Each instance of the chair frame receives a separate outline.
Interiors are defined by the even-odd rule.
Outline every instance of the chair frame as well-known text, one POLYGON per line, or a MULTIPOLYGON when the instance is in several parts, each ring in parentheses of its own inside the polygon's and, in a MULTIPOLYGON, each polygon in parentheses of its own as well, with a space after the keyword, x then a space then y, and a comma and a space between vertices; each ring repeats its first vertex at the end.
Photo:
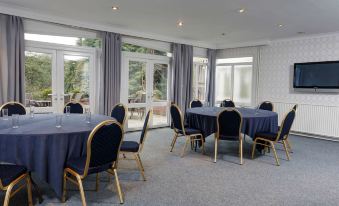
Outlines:
MULTIPOLYGON (((280 140, 279 139, 283 127, 281 126, 277 134, 277 136, 275 140, 274 141, 266 139, 262 137, 258 137, 254 140, 252 148, 252 153, 251 158, 254 159, 255 148, 257 144, 262 145, 264 146, 264 150, 265 152, 266 148, 272 148, 277 166, 280 166, 280 164, 275 147, 275 144, 279 143, 283 145, 286 155, 288 162, 290 159, 290 157, 288 147, 287 145, 289 145, 288 141, 286 141, 289 135, 290 131, 280 140), (264 143, 256 142, 259 140, 260 140, 266 143, 264 143)), ((286 114, 281 124, 282 125, 284 125, 285 119, 286 121, 287 115, 292 111, 296 111, 293 109, 286 114)), ((293 121, 292 124, 293 126, 293 121)))
POLYGON ((6 192, 3 206, 8 206, 9 204, 10 198, 11 198, 18 192, 25 187, 25 184, 23 184, 16 189, 12 192, 13 189, 15 185, 16 185, 24 180, 26 180, 27 191, 28 195, 28 204, 29 206, 33 206, 32 195, 32 185, 31 178, 28 172, 26 172, 17 178, 13 181, 7 186, 3 186, 1 179, 0 180, 0 190, 4 191, 6 192))
MULTIPOLYGON (((82 203, 83 206, 87 206, 86 202, 84 190, 82 182, 83 179, 87 177, 90 164, 91 150, 91 143, 94 136, 99 129, 105 125, 116 124, 119 126, 122 132, 122 135, 124 135, 124 132, 123 128, 120 123, 115 120, 106 120, 97 125, 91 132, 87 141, 87 149, 86 162, 83 175, 79 174, 75 171, 70 168, 65 168, 64 170, 63 181, 63 189, 62 202, 66 201, 67 180, 73 183, 79 187, 82 203), (69 174, 76 178, 75 179, 67 175, 69 174)), ((112 163, 112 168, 108 169, 107 172, 116 178, 115 179, 115 180, 118 193, 120 201, 120 205, 124 203, 124 195, 121 189, 120 183, 117 172, 118 160, 119 158, 120 148, 123 141, 124 136, 121 139, 117 155, 117 157, 116 161, 112 163)), ((98 191, 99 180, 99 176, 97 172, 96 179, 96 191, 98 191)))
POLYGON ((203 103, 198 99, 192 99, 194 100, 190 101, 189 107, 192 108, 192 103, 195 101, 199 101, 202 105, 203 107, 203 103))
POLYGON ((225 99, 221 101, 220 105, 220 107, 227 108, 235 108, 236 106, 235 107, 235 102, 231 99, 225 99), (229 107, 221 106, 222 105, 224 101, 229 101, 233 103, 234 105, 234 107, 229 107))
POLYGON ((238 113, 241 118, 239 129, 239 151, 240 165, 243 165, 243 140, 241 131, 242 127, 243 119, 241 113, 235 108, 230 107, 226 107, 225 109, 220 112, 219 113, 217 116, 217 130, 215 133, 215 144, 214 159, 214 163, 216 163, 217 159, 218 142, 220 141, 220 136, 219 131, 220 125, 219 127, 219 122, 218 120, 220 115, 224 112, 232 112, 234 111, 238 113))
POLYGON ((194 141, 199 140, 203 141, 202 142, 202 154, 205 154, 205 148, 203 135, 201 133, 197 134, 192 134, 190 135, 186 134, 185 128, 183 122, 182 113, 178 106, 175 104, 170 105, 176 107, 179 112, 180 116, 180 122, 182 126, 182 135, 174 126, 173 129, 175 133, 172 141, 171 146, 170 152, 172 152, 175 144, 178 137, 182 136, 186 137, 186 141, 184 147, 182 151, 181 157, 183 157, 185 153, 187 146, 188 143, 191 142, 191 148, 194 143, 194 141))
POLYGON ((113 109, 118 106, 120 105, 123 106, 123 107, 125 111, 124 120, 123 118, 123 123, 121 124, 124 128, 126 122, 126 118, 128 114, 128 107, 126 106, 122 103, 118 103, 114 105, 113 106, 111 110, 111 114, 113 110, 113 109))
POLYGON ((141 174, 144 181, 146 181, 145 172, 140 156, 140 154, 143 148, 145 140, 146 140, 148 133, 150 122, 150 120, 153 116, 153 111, 152 109, 148 112, 150 112, 150 114, 145 131, 143 140, 140 144, 139 142, 139 148, 137 152, 119 151, 123 153, 124 158, 125 158, 125 154, 129 154, 133 155, 139 169, 141 174))
POLYGON ((80 102, 72 101, 67 102, 64 106, 63 112, 64 110, 65 112, 66 106, 69 106, 69 104, 72 104, 70 103, 75 104, 80 104, 82 106, 83 112, 84 114, 85 110, 84 105, 80 102))
POLYGON ((270 101, 265 101, 261 102, 257 108, 259 109, 262 104, 265 103, 270 103, 272 106, 272 112, 274 112, 274 104, 270 101))
POLYGON ((9 101, 11 102, 8 102, 0 106, 0 113, 1 113, 5 106, 13 104, 17 104, 23 107, 27 115, 26 107, 22 104, 22 103, 14 101, 9 101))

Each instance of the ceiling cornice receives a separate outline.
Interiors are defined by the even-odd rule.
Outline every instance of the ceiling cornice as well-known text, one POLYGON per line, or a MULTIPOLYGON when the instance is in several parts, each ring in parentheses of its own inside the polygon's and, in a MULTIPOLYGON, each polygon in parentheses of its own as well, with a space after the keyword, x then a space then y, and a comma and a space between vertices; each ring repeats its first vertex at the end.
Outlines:
POLYGON ((121 28, 109 25, 99 24, 91 22, 87 22, 75 20, 58 16, 49 15, 27 8, 15 5, 0 2, 0 13, 18 16, 35 20, 43 21, 53 23, 62 24, 70 26, 78 27, 96 30, 101 31, 105 31, 118 33, 126 35, 144 38, 162 41, 168 42, 172 42, 191 45, 198 47, 216 49, 216 45, 205 42, 200 41, 183 39, 166 36, 152 33, 142 32, 137 31, 128 29, 121 28))

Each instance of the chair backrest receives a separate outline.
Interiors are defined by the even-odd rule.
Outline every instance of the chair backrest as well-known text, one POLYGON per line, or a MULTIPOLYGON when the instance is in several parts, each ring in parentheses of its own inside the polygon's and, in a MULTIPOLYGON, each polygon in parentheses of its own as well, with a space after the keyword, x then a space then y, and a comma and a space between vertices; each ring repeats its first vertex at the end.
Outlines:
POLYGON ((292 109, 295 111, 297 110, 298 104, 295 104, 292 109))
POLYGON ((119 155, 120 148, 123 138, 124 132, 122 126, 117 121, 113 120, 106 120, 97 125, 91 132, 87 141, 87 152, 86 163, 83 176, 86 176, 90 167, 98 167, 113 163, 116 168, 119 155))
POLYGON ((201 107, 203 106, 202 102, 199 100, 194 100, 190 102, 190 108, 201 107))
POLYGON ((273 111, 274 107, 272 102, 268 101, 266 101, 262 102, 259 106, 259 109, 270 111, 273 111))
POLYGON ((226 99, 222 101, 220 105, 220 107, 235 107, 235 105, 233 101, 229 99, 226 99))
POLYGON ((175 130, 179 130, 184 131, 183 121, 180 109, 179 108, 176 104, 171 104, 170 110, 173 126, 173 127, 175 130))
POLYGON ((280 127, 276 141, 281 140, 287 137, 290 131, 294 121, 295 117, 295 110, 292 109, 292 110, 287 113, 280 127))
POLYGON ((119 103, 120 104, 116 104, 113 108, 111 112, 111 117, 115 118, 123 127, 125 122, 127 111, 127 110, 125 106, 123 104, 119 103))
POLYGON ((217 133, 216 131, 217 138, 222 139, 227 139, 237 137, 241 138, 240 133, 241 133, 242 123, 242 117, 240 113, 237 109, 233 108, 226 108, 226 109, 220 112, 217 117, 217 133))
POLYGON ((149 110, 146 116, 143 127, 140 138, 139 147, 139 151, 141 151, 143 146, 143 144, 147 136, 148 129, 149 127, 149 123, 152 116, 153 112, 152 110, 149 110))
POLYGON ((16 102, 9 102, 7 103, 6 103, 0 107, 0 116, 2 116, 2 110, 4 109, 8 109, 8 115, 11 116, 14 114, 25 115, 26 115, 26 111, 25 106, 20 103, 16 102))
POLYGON ((75 113, 82 114, 84 111, 82 104, 78 102, 70 102, 66 104, 64 108, 64 113, 66 113, 66 106, 70 106, 70 113, 75 113))

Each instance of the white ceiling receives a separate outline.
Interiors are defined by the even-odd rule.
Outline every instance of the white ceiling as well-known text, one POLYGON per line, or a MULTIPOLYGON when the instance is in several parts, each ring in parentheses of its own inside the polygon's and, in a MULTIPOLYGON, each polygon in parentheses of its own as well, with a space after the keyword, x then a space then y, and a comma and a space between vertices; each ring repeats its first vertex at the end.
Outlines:
POLYGON ((278 39, 298 36, 297 32, 303 32, 307 35, 339 31, 339 0, 334 0, 0 0, 3 4, 41 15, 64 18, 93 25, 100 25, 106 28, 111 28, 127 33, 149 37, 165 40, 179 40, 183 42, 191 42, 197 45, 207 44, 218 48, 230 45, 243 45, 247 43, 262 42, 278 39), (175 25, 180 18, 184 23, 184 27, 179 28, 175 25), (118 5, 121 9, 115 12, 111 10, 112 5, 118 5), (236 11, 240 8, 246 8, 245 12, 241 14, 236 11), (277 24, 285 25, 280 28, 277 24), (222 37, 222 33, 227 34, 222 37))

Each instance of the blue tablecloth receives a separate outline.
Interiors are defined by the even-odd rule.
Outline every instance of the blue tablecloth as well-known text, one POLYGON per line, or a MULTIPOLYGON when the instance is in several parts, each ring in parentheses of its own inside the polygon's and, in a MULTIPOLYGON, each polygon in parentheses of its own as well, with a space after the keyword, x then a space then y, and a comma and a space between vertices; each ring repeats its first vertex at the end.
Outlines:
POLYGON ((7 120, 0 119, 0 162, 5 162, 25 165, 30 171, 34 172, 37 177, 46 182, 51 186, 59 197, 62 197, 63 172, 66 161, 72 158, 76 158, 85 155, 87 139, 91 131, 98 123, 113 118, 101 115, 92 115, 91 123, 86 123, 84 114, 72 114, 69 116, 63 115, 63 124, 61 128, 56 128, 56 115, 52 114, 40 114, 31 119, 28 115, 24 116, 20 116, 19 128, 16 129, 12 128, 12 123, 11 119, 7 120))
MULTIPOLYGON (((256 109, 246 108, 236 108, 241 114, 243 119, 242 132, 243 133, 253 138, 256 132, 277 132, 278 126, 278 117, 277 113, 269 111, 256 109)), ((191 108, 186 110, 186 121, 189 127, 195 128, 200 130, 205 137, 206 137, 216 132, 217 128, 217 116, 219 112, 225 109, 221 107, 199 107, 197 108, 191 108)))

